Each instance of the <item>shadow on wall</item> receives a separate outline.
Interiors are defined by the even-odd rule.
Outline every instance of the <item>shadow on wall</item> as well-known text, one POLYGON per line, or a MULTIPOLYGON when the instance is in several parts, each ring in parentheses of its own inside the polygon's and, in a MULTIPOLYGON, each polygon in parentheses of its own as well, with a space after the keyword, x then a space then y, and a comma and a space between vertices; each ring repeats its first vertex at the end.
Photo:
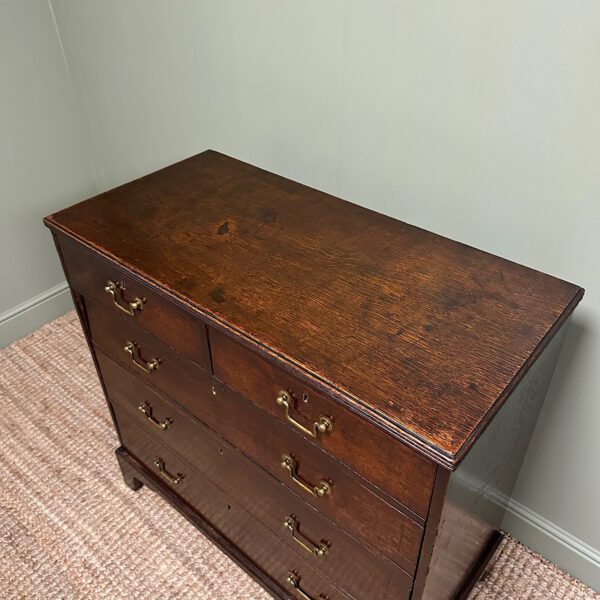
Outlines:
MULTIPOLYGON (((568 414, 573 413, 575 403, 586 400, 578 395, 573 396, 573 390, 577 390, 578 364, 582 362, 585 347, 590 343, 590 338, 593 334, 591 327, 587 325, 585 310, 581 310, 572 316, 544 404, 513 494, 513 498, 528 505, 534 512, 542 508, 539 498, 540 491, 541 470, 552 468, 558 478, 578 465, 569 464, 565 449, 568 440, 572 440, 568 433, 563 433, 569 422, 568 414)), ((553 514, 543 514, 545 518, 553 519, 553 514)), ((550 505, 544 501, 545 513, 550 505)))
POLYGON ((571 396, 566 392, 574 387, 571 381, 575 375, 576 370, 573 366, 579 362, 579 356, 585 344, 585 340, 591 335, 591 330, 585 326, 585 314, 574 313, 569 326, 544 405, 543 414, 545 419, 554 421, 558 412, 564 408, 564 404, 569 402, 571 396))

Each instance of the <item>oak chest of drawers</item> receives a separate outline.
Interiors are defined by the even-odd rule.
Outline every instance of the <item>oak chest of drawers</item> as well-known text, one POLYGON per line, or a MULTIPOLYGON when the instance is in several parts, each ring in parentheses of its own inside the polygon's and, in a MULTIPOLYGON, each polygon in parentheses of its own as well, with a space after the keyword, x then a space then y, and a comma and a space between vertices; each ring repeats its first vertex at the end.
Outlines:
POLYGON ((134 490, 145 484, 163 496, 276 597, 306 598, 405 599, 465 597, 497 545, 501 520, 556 362, 568 317, 584 294, 581 288, 335 198, 210 150, 47 217, 120 439, 117 457, 126 482, 134 490))

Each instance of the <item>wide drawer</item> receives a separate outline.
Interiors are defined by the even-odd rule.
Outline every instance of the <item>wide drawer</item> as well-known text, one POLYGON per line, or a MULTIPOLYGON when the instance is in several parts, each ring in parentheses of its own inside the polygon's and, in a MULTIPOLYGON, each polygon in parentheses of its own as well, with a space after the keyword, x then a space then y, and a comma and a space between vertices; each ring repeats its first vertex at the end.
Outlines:
POLYGON ((308 443, 302 437, 272 418, 269 414, 257 408, 235 391, 214 380, 215 402, 202 404, 203 421, 225 437, 307 502, 365 543, 377 549, 411 574, 415 572, 423 531, 422 527, 404 512, 393 506, 362 483, 362 479, 318 447, 308 443), (328 493, 319 496, 318 489, 322 481, 327 484, 328 493))
MULTIPOLYGON (((290 593, 290 597, 304 600, 308 598, 333 600, 351 597, 335 587, 303 561, 290 549, 234 502, 223 494, 213 483, 167 447, 138 428, 130 426, 125 449, 133 456, 164 485, 179 496, 240 550, 258 567, 290 593), (290 579, 294 581, 299 590, 291 586, 290 579), (156 466, 157 460, 161 466, 162 472, 156 466)), ((398 598, 409 598, 405 595, 398 598)))
POLYGON ((86 300, 85 305, 92 339, 106 354, 125 368, 153 386, 192 406, 198 402, 198 386, 209 381, 205 370, 181 356, 155 337, 128 320, 113 314, 104 307, 86 300), (156 367, 151 368, 153 361, 156 367))
POLYGON ((353 594, 361 596, 375 589, 381 598, 395 598, 410 588, 411 579, 409 575, 386 558, 367 549, 269 476, 241 454, 185 415, 176 407, 138 383, 135 401, 131 398, 131 385, 121 385, 129 375, 123 372, 123 377, 116 381, 110 376, 106 377, 114 363, 99 353, 98 358, 108 392, 125 445, 136 445, 132 430, 141 427, 172 448, 210 478, 234 500, 258 518, 293 550, 301 554, 306 561, 353 594))
POLYGON ((86 298, 97 303, 111 315, 122 316, 160 338, 179 353, 210 371, 210 358, 207 339, 206 327, 202 321, 182 307, 164 297, 133 275, 82 247, 64 236, 59 236, 60 249, 65 265, 71 287, 86 298))
MULTIPOLYGON (((317 448, 308 444, 300 437, 235 393, 216 382, 212 390, 206 379, 197 386, 196 415, 240 449, 250 455, 295 493, 315 508, 373 549, 382 553, 412 575, 415 571, 423 532, 422 527, 346 474, 346 469, 317 448), (321 497, 315 494, 311 486, 305 486, 308 481, 315 483, 326 481, 330 487, 330 492, 321 497), (296 460, 295 479, 282 466, 284 454, 296 460)), ((207 437, 198 424, 165 399, 153 392, 98 352, 98 361, 109 396, 115 405, 127 407, 139 421, 145 420, 152 429, 163 426, 167 418, 170 422, 162 434, 166 442, 207 473, 206 461, 212 461, 210 469, 219 469, 221 446, 220 441, 202 440, 207 437), (212 444, 215 450, 213 458, 202 453, 202 444, 212 444), (140 410, 140 406, 151 414, 152 420, 140 410)), ((233 453, 232 460, 242 470, 251 461, 241 460, 239 453, 233 453)), ((236 475, 238 482, 248 474, 236 475)), ((271 478, 266 477, 267 484, 273 485, 271 478)), ((281 524, 278 520, 274 526, 278 529, 281 524)), ((245 490, 238 485, 242 494, 245 490)))
POLYGON ((338 404, 292 375, 226 335, 209 327, 209 332, 214 374, 218 378, 297 431, 301 431, 305 438, 325 449, 423 518, 427 516, 435 473, 435 465, 406 446, 338 404), (282 390, 287 397, 282 400, 282 390))

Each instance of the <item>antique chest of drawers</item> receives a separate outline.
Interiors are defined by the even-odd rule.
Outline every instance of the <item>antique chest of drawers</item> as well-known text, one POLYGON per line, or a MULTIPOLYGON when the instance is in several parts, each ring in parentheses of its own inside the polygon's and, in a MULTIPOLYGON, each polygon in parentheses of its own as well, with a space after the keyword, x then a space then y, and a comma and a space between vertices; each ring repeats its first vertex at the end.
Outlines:
POLYGON ((163 496, 277 598, 409 599, 465 597, 497 545, 502 517, 554 368, 568 318, 584 293, 581 288, 338 199, 212 151, 208 151, 47 217, 120 439, 117 457, 126 483, 134 490, 145 484, 163 496))

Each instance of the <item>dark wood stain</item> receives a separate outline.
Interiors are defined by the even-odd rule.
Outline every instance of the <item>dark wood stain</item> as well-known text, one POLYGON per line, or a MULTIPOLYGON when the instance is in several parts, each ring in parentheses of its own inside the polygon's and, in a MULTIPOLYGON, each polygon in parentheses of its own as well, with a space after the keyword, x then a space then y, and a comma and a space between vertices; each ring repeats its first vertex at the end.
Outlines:
POLYGON ((217 287, 210 291, 209 294, 210 298, 216 303, 219 304, 225 301, 225 291, 223 287, 224 286, 217 286, 217 287))
POLYGON ((217 235, 224 235, 229 232, 229 222, 227 221, 220 225, 217 231, 217 235))

